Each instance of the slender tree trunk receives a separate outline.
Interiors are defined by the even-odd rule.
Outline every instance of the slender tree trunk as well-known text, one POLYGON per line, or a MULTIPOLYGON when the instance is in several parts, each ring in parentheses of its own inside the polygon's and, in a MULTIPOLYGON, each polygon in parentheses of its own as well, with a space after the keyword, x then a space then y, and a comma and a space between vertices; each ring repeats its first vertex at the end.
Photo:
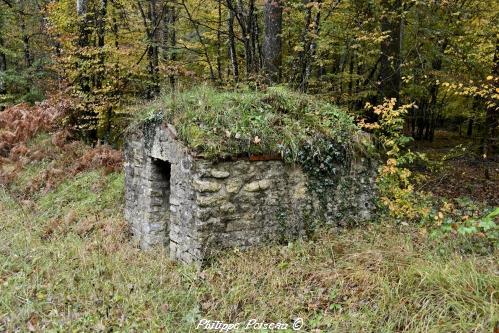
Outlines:
POLYGON ((88 24, 86 16, 88 13, 88 0, 77 0, 77 13, 78 17, 80 20, 80 29, 79 42, 79 46, 84 47, 88 46, 89 44, 89 34, 87 24, 88 26, 88 24))
POLYGON ((235 82, 239 82, 239 68, 237 59, 234 28, 235 12, 230 8, 233 8, 231 0, 227 0, 228 6, 229 7, 228 14, 227 27, 229 43, 228 42, 229 55, 231 63, 233 77, 235 82))
POLYGON ((21 15, 21 20, 20 29, 21 27, 23 46, 24 60, 26 68, 27 68, 31 67, 32 63, 32 59, 29 40, 29 37, 26 30, 25 20, 22 14, 21 15))
POLYGON ((23 50, 25 67, 27 68, 31 67, 32 63, 32 58, 30 46, 30 42, 28 33, 26 25, 25 10, 25 2, 24 0, 20 0, 19 3, 19 11, 18 15, 20 27, 22 43, 23 43, 23 50))
MULTIPOLYGON (((252 22, 251 27, 251 43, 252 53, 253 71, 257 74, 260 70, 260 59, 261 61, 260 55, 259 34, 258 21, 256 12, 252 14, 251 19, 252 22)), ((253 11, 255 11, 254 8, 253 11)))
POLYGON ((355 63, 355 51, 351 49, 351 53, 349 65, 349 85, 348 90, 349 88, 349 95, 351 99, 353 95, 353 86, 354 82, 353 78, 355 63))
POLYGON ((105 45, 105 24, 107 16, 107 0, 101 0, 99 16, 98 21, 98 47, 102 49, 105 45))
POLYGON ((473 133, 473 130, 474 120, 471 116, 468 120, 467 131, 467 137, 471 137, 473 133))
POLYGON ((190 11, 185 1, 186 0, 182 0, 182 4, 189 20, 192 24, 199 41, 201 44, 203 49, 202 51, 205 57, 205 59, 208 65, 210 73, 210 79, 213 83, 215 80, 215 74, 214 70, 210 56, 208 52, 208 48, 202 35, 199 29, 199 27, 198 23, 194 20, 190 11))
POLYGON ((161 57, 163 61, 168 62, 170 59, 170 24, 171 7, 169 5, 169 0, 165 0, 163 5, 165 8, 165 17, 163 21, 162 34, 161 53, 161 57))
POLYGON ((119 49, 119 26, 117 21, 115 17, 113 15, 112 20, 112 33, 114 37, 114 47, 117 49, 119 49))
MULTIPOLYGON (((176 17, 176 9, 173 3, 170 2, 170 0, 165 0, 164 6, 166 7, 165 14, 165 18, 163 22, 163 38, 161 47, 162 49, 162 60, 172 65, 176 60, 176 54, 175 50, 176 46, 176 30, 175 26, 177 18, 176 17)), ((175 75, 171 73, 169 76, 169 80, 172 91, 175 87, 175 75)))
MULTIPOLYGON (((79 34, 78 43, 80 58, 83 62, 88 61, 88 57, 85 50, 89 45, 89 31, 88 6, 88 0, 77 0, 76 4, 77 14, 79 21, 79 34)), ((90 85, 89 78, 87 74, 80 71, 79 85, 82 92, 88 93, 90 90, 90 85)))
POLYGON ((400 68, 401 64, 402 20, 400 14, 402 4, 402 0, 382 0, 381 5, 384 12, 381 21, 381 31, 386 34, 387 38, 381 43, 381 59, 380 80, 381 84, 379 88, 380 103, 385 98, 395 98, 399 100, 400 94, 401 76, 401 72, 400 68))
MULTIPOLYGON (((170 55, 170 59, 173 64, 177 59, 177 54, 175 50, 177 43, 176 23, 177 21, 177 10, 175 6, 170 7, 170 12, 168 17, 169 23, 170 45, 172 49, 172 51, 170 55)), ((169 77, 170 85, 173 91, 175 89, 176 81, 176 77, 172 73, 169 77)))
POLYGON ((221 5, 222 0, 218 0, 218 6, 217 27, 217 59, 216 57, 217 67, 218 79, 221 83, 223 81, 222 64, 222 42, 221 38, 222 20, 222 3, 221 5))
POLYGON ((248 11, 245 10, 244 4, 242 0, 238 0, 237 5, 236 17, 238 18, 239 25, 240 25, 243 38, 243 42, 245 53, 245 59, 246 75, 249 79, 249 75, 253 72, 254 68, 253 63, 253 55, 251 35, 252 25, 252 16, 254 5, 254 0, 250 0, 248 11))
POLYGON ((149 33, 148 60, 149 58, 149 71, 151 83, 151 90, 148 95, 151 98, 159 94, 160 89, 159 82, 159 31, 158 26, 159 22, 157 4, 156 0, 149 0, 148 7, 149 33))
POLYGON ((310 45, 310 37, 309 39, 312 16, 312 8, 313 7, 309 6, 311 0, 303 0, 303 4, 305 11, 305 16, 303 29, 301 35, 302 50, 299 51, 297 58, 293 67, 293 76, 292 80, 298 83, 299 90, 303 92, 305 90, 304 83, 305 69, 307 61, 309 45, 310 45))
POLYGON ((256 18, 255 13, 255 0, 250 0, 249 8, 247 16, 247 20, 248 34, 247 38, 249 38, 250 62, 250 71, 253 73, 257 73, 259 69, 258 70, 258 65, 256 36, 255 31, 256 33, 256 27, 257 23, 255 19, 256 18))
POLYGON ((308 82, 311 75, 313 58, 314 58, 317 47, 317 40, 320 30, 320 18, 322 1, 316 1, 320 5, 312 21, 312 6, 309 5, 311 1, 309 0, 304 0, 304 4, 306 12, 305 18, 305 22, 302 34, 303 51, 299 52, 298 58, 299 68, 296 70, 299 71, 298 80, 298 87, 301 92, 306 92, 308 89, 308 82))
MULTIPOLYGON (((105 34, 107 14, 107 8, 108 0, 101 0, 100 4, 100 8, 97 21, 97 25, 98 41, 97 45, 99 49, 99 64, 100 68, 96 75, 96 89, 102 89, 102 83, 106 75, 105 64, 105 53, 104 49, 105 45, 105 34)), ((104 143, 110 143, 112 135, 112 125, 114 113, 113 108, 111 104, 109 104, 105 113, 103 121, 104 123, 104 143)))
MULTIPOLYGON (((483 134, 482 145, 482 155, 485 163, 491 154, 491 145, 490 141, 494 136, 494 132, 498 125, 498 118, 499 108, 496 104, 495 106, 487 106, 486 110, 486 114, 483 134)), ((495 86, 495 90, 499 89, 499 37, 496 40, 496 47, 493 60, 493 66, 492 70, 493 84, 495 86)), ((486 179, 490 179, 490 173, 487 165, 485 165, 485 175, 486 179)), ((492 103, 496 102, 495 100, 491 100, 492 103)))
MULTIPOLYGON (((7 59, 5 53, 1 51, 4 47, 4 40, 2 35, 0 34, 0 94, 5 94, 6 92, 6 88, 4 80, 4 76, 7 69, 7 59)), ((1 34, 1 26, 0 28, 0 32, 1 34)))
POLYGON ((257 17, 255 11, 255 0, 248 0, 248 8, 245 7, 243 0, 237 0, 237 4, 231 0, 227 0, 226 2, 229 9, 233 14, 239 25, 241 32, 244 49, 245 59, 246 77, 248 78, 259 69, 259 65, 258 52, 257 48, 259 43, 258 38, 258 28, 256 19, 257 17))
POLYGON ((99 14, 97 32, 98 30, 98 38, 99 58, 99 66, 101 67, 97 74, 96 81, 96 87, 100 89, 102 86, 102 82, 105 75, 104 71, 105 61, 104 46, 105 48, 105 25, 107 14, 107 0, 101 0, 101 2, 99 14))
POLYGON ((280 82, 281 76, 282 50, 282 18, 283 8, 281 0, 265 0, 265 7, 264 11, 265 15, 264 22, 265 20, 265 32, 263 49, 264 59, 264 68, 267 80, 271 84, 275 84, 280 82))
POLYGON ((321 14, 320 9, 316 14, 314 21, 314 36, 312 40, 308 49, 309 54, 308 55, 304 67, 304 73, 301 85, 301 90, 305 93, 308 89, 308 85, 311 74, 313 61, 316 53, 317 47, 317 39, 319 35, 320 29, 320 16, 321 14))
POLYGON ((255 55, 256 59, 255 59, 257 67, 257 71, 260 71, 263 66, 263 59, 262 46, 260 40, 260 32, 261 30, 258 22, 258 17, 257 13, 255 13, 254 18, 254 23, 255 21, 254 28, 254 39, 256 40, 256 44, 255 55))

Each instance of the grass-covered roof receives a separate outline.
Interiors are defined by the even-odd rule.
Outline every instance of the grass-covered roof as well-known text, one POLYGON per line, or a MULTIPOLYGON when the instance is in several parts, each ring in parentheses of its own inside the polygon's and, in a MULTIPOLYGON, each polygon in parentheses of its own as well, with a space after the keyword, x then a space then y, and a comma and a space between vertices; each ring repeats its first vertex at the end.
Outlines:
POLYGON ((320 155, 334 145, 335 151, 348 150, 359 130, 354 123, 353 118, 335 106, 312 96, 292 92, 283 87, 274 87, 262 92, 249 91, 225 92, 204 85, 188 91, 171 95, 165 95, 147 106, 141 120, 163 119, 174 126, 180 139, 199 156, 212 159, 254 155, 279 155, 287 161, 298 161, 302 152, 307 151, 308 155, 320 155))

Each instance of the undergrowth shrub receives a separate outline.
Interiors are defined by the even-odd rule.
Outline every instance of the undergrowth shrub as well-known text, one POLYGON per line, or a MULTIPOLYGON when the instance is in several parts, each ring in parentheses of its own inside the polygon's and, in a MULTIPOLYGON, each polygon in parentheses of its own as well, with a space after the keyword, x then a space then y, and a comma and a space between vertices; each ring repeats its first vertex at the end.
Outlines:
POLYGON ((476 241, 471 251, 477 250, 489 252, 499 248, 499 207, 488 207, 482 204, 477 203, 467 198, 458 198, 450 200, 441 200, 438 206, 433 209, 429 219, 432 223, 432 237, 455 237, 470 238, 476 241))
POLYGON ((430 194, 422 191, 415 190, 413 183, 414 177, 408 166, 418 160, 426 161, 426 157, 422 154, 413 152, 404 148, 413 139, 406 136, 402 132, 406 115, 409 109, 416 106, 412 104, 396 107, 396 99, 391 99, 378 106, 367 104, 366 108, 373 111, 378 117, 378 121, 374 123, 361 122, 361 126, 373 132, 386 157, 386 162, 378 170, 377 184, 380 195, 380 203, 388 212, 390 216, 398 220, 418 221, 427 219, 431 210, 431 199, 430 194))
POLYGON ((122 165, 122 153, 108 146, 99 143, 93 148, 73 139, 72 133, 61 125, 62 120, 68 109, 72 107, 71 100, 55 97, 33 106, 21 104, 7 108, 0 115, 0 183, 16 189, 18 195, 26 196, 41 189, 48 191, 68 177, 74 176, 83 171, 91 169, 104 168, 106 173, 120 170, 122 165), (28 179, 21 173, 26 169, 37 170, 37 165, 49 164, 45 167, 39 168, 38 172, 31 174, 28 179))
POLYGON ((31 106, 27 104, 20 104, 6 109, 0 113, 0 156, 7 157, 14 159, 26 152, 25 151, 24 143, 39 132, 53 130, 56 119, 61 115, 64 106, 60 105, 53 107, 46 101, 35 106, 31 106))
POLYGON ((430 163, 424 154, 413 152, 405 147, 413 139, 403 134, 404 118, 410 108, 417 107, 413 104, 396 107, 396 99, 391 99, 378 106, 367 105, 379 118, 378 122, 368 124, 362 121, 360 126, 373 132, 378 142, 385 154, 386 162, 378 170, 377 184, 380 196, 379 201, 390 217, 401 223, 413 222, 420 223, 430 228, 432 236, 441 237, 462 237, 477 240, 475 249, 483 246, 489 253, 499 246, 499 208, 484 207, 472 201, 460 198, 448 199, 437 197, 430 192, 419 190, 414 185, 421 181, 408 168, 416 163, 427 165, 432 169, 443 168, 444 162, 455 154, 462 153, 462 147, 458 147, 447 154, 438 163, 430 163))

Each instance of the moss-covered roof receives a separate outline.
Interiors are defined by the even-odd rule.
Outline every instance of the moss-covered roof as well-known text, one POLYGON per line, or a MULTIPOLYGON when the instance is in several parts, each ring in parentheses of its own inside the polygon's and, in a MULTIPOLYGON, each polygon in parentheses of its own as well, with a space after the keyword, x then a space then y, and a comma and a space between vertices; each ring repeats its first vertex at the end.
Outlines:
POLYGON ((166 95, 147 106, 141 117, 142 121, 160 118, 174 126, 180 139, 199 156, 212 159, 256 155, 279 155, 286 161, 299 161, 301 153, 305 152, 309 155, 321 155, 334 146, 337 152, 348 150, 359 130, 351 117, 337 107, 312 96, 292 92, 282 87, 269 88, 263 92, 245 91, 231 92, 219 91, 213 88, 203 86, 173 95, 166 95))

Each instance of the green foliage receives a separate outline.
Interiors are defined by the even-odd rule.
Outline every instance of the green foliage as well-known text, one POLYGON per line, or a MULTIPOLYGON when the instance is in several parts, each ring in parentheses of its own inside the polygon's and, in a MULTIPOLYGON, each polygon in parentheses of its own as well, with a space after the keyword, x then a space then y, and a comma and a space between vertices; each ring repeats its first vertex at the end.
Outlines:
POLYGON ((262 92, 245 91, 231 92, 218 91, 209 87, 201 86, 173 96, 166 95, 147 107, 141 118, 153 117, 158 112, 162 112, 165 120, 176 128, 179 138, 199 155, 208 158, 224 158, 253 155, 277 155, 289 162, 298 162, 307 165, 313 160, 314 164, 321 165, 329 171, 333 171, 333 162, 342 162, 346 160, 346 155, 352 151, 355 144, 354 140, 359 131, 352 118, 338 108, 313 97, 292 92, 282 87, 274 87, 262 92))
POLYGON ((481 239, 481 241, 476 243, 481 243, 490 248, 499 248, 499 207, 492 208, 488 207, 481 207, 477 203, 465 198, 460 198, 450 201, 444 201, 438 210, 434 210, 431 216, 434 221, 432 235, 438 237, 451 235, 475 239, 481 239))
POLYGON ((46 72, 36 70, 35 68, 30 68, 26 70, 8 70, 4 72, 0 72, 0 80, 3 80, 8 94, 0 94, 0 107, 25 102, 32 104, 45 99, 44 89, 41 87, 42 83, 41 81, 45 80, 49 77, 46 72))

